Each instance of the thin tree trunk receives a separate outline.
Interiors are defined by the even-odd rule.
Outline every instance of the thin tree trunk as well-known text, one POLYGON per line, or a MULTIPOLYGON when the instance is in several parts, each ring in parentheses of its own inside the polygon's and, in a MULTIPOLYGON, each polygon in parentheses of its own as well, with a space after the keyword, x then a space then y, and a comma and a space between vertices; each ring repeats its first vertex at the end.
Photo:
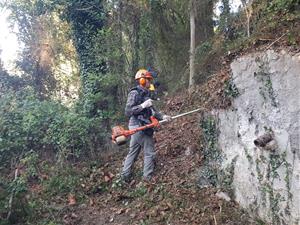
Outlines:
POLYGON ((195 66, 195 9, 193 0, 191 0, 190 3, 190 66, 189 83, 189 89, 191 89, 194 85, 195 66))
POLYGON ((242 0, 242 3, 246 14, 247 20, 247 37, 250 37, 250 26, 251 10, 251 1, 248 2, 248 5, 246 0, 242 0))
POLYGON ((247 18, 247 37, 250 37, 250 17, 248 13, 247 18))
MULTIPOLYGON (((121 1, 120 0, 118 4, 117 21, 117 26, 118 30, 117 31, 119 48, 119 52, 120 54, 118 62, 117 69, 118 74, 122 75, 125 74, 125 63, 126 59, 125 58, 125 54, 123 51, 123 44, 124 46, 123 39, 123 23, 122 25, 124 9, 123 8, 123 2, 121 1)), ((120 76, 122 81, 122 85, 118 86, 118 92, 117 101, 119 101, 120 105, 124 105, 126 101, 126 97, 123 92, 124 92, 124 88, 128 89, 127 88, 128 83, 125 76, 120 76)))

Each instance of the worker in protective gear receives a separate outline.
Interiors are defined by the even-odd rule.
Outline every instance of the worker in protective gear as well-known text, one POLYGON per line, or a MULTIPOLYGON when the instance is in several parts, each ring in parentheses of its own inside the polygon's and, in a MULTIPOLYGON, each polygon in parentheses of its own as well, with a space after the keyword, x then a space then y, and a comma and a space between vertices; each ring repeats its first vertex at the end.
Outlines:
MULTIPOLYGON (((125 109, 125 113, 129 118, 129 129, 133 129, 151 123, 150 118, 152 115, 159 120, 165 120, 170 121, 172 116, 163 115, 154 109, 153 105, 153 101, 150 97, 150 92, 151 82, 153 78, 150 72, 144 69, 141 69, 136 73, 135 78, 137 86, 131 89, 128 95, 127 101, 125 109)), ((144 162, 143 175, 145 180, 150 181, 153 175, 155 155, 153 134, 155 129, 150 128, 145 130, 137 132, 131 136, 129 151, 125 160, 121 176, 124 180, 128 182, 131 178, 133 165, 137 158, 142 148, 144 152, 144 162)))

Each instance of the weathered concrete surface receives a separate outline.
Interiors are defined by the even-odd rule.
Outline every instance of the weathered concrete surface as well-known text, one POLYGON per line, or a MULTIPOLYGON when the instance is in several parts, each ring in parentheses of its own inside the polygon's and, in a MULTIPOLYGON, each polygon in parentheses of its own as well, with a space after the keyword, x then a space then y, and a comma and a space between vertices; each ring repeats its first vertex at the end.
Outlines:
POLYGON ((242 207, 246 208, 253 214, 272 224, 279 224, 300 225, 300 113, 300 54, 290 54, 284 51, 277 53, 270 50, 266 52, 247 55, 237 59, 231 64, 232 74, 232 80, 240 93, 238 97, 234 98, 232 109, 218 112, 218 127, 220 131, 218 141, 219 146, 222 150, 224 159, 221 166, 224 169, 234 164, 233 181, 232 185, 235 199, 242 207), (278 146, 273 152, 263 148, 259 148, 254 145, 254 139, 267 132, 273 133, 278 146))

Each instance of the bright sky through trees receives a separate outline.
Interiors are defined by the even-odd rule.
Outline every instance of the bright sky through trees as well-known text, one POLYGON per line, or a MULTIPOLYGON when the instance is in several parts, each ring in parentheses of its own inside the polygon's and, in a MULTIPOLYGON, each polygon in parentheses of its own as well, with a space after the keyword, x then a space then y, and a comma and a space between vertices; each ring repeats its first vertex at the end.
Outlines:
MULTIPOLYGON (((241 0, 232 0, 228 3, 230 3, 232 13, 233 12, 237 12, 239 7, 243 5, 242 4, 241 0)), ((218 17, 219 16, 221 12, 220 10, 220 6, 221 8, 222 4, 221 0, 219 0, 216 5, 215 8, 215 13, 218 17)))
MULTIPOLYGON (((5 9, 0 9, 0 56, 3 62, 5 68, 10 72, 14 71, 15 67, 15 62, 17 55, 18 50, 22 47, 21 46, 17 39, 16 33, 18 32, 16 26, 11 29, 9 21, 8 22, 9 11, 5 9)), ((238 7, 242 4, 240 0, 231 0, 231 4, 232 8, 233 11, 237 11, 238 7)), ((218 16, 220 13, 220 9, 218 8, 222 5, 220 0, 219 2, 216 6, 216 10, 215 12, 218 16)))
POLYGON ((14 63, 16 59, 18 50, 19 50, 20 46, 18 42, 16 34, 17 30, 16 26, 12 29, 11 30, 10 24, 7 20, 10 12, 9 11, 4 9, 0 9, 0 52, 1 50, 0 56, 3 62, 4 66, 9 72, 14 70, 14 63))

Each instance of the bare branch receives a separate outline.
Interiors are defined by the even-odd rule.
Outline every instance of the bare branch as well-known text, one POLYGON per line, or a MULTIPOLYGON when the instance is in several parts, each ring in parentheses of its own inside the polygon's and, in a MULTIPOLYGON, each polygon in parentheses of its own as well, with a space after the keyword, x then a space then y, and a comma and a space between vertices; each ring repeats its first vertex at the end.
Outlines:
POLYGON ((289 32, 287 32, 285 33, 279 37, 279 38, 274 41, 269 45, 265 48, 265 50, 269 49, 271 46, 277 42, 289 32))
MULTIPOLYGON (((8 205, 9 203, 8 209, 9 207, 9 211, 7 215, 7 220, 9 220, 12 212, 12 207, 13 199, 15 192, 15 187, 14 187, 11 194, 9 201, 8 205)), ((15 174, 13 182, 15 182, 17 180, 19 172, 19 168, 18 167, 15 171, 15 174)))

